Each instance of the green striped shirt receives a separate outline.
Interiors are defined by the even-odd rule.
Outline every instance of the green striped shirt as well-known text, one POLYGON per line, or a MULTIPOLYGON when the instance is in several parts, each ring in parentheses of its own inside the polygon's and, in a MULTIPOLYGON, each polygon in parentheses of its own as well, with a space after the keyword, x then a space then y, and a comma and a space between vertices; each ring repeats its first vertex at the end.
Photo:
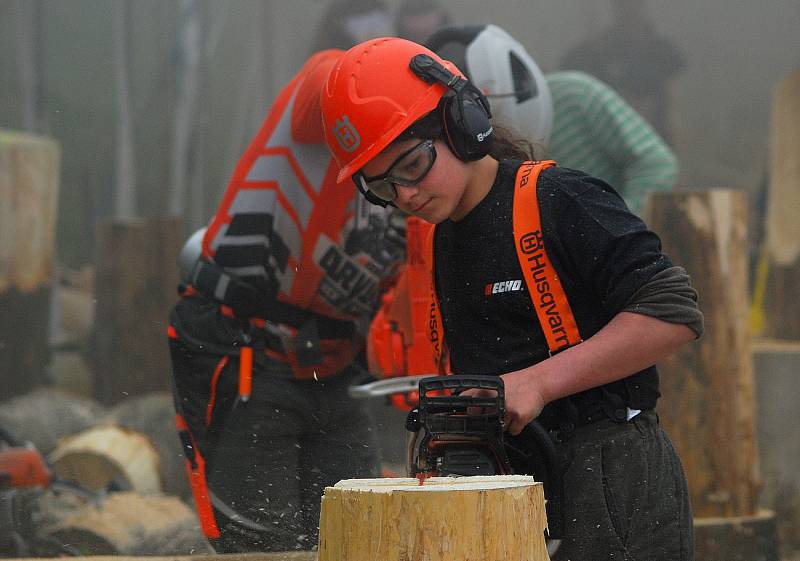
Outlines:
POLYGON ((616 189, 634 212, 640 213, 647 192, 673 189, 679 172, 676 156, 649 124, 627 103, 607 85, 586 73, 569 71, 548 74, 546 78, 551 92, 554 108, 553 130, 547 156, 557 161, 561 166, 580 170, 604 180, 616 189))

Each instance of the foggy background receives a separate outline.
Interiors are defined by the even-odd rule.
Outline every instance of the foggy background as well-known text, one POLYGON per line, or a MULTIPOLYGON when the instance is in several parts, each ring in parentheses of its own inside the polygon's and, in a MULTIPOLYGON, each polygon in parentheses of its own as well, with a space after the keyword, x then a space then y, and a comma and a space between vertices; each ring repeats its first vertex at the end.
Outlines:
MULTIPOLYGON (((328 3, 323 0, 229 0, 186 2, 155 0, 70 0, 66 1, 0 0, 0 127, 45 133, 60 141, 62 155, 56 258, 71 268, 92 261, 94 222, 112 214, 119 125, 126 118, 131 130, 136 215, 147 216, 162 214, 169 208, 168 186, 175 183, 171 162, 175 149, 176 118, 189 123, 181 181, 190 195, 180 198, 187 232, 203 225, 210 217, 239 156, 258 127, 273 96, 310 54, 312 37, 328 3), (129 115, 121 115, 117 71, 120 35, 127 40, 129 115), (181 92, 181 75, 194 63, 197 97, 182 116, 176 114, 181 92), (188 4, 199 10, 200 32, 194 37, 185 35, 188 4)), ((755 194, 764 182, 771 90, 778 81, 800 63, 800 1, 776 0, 760 3, 719 0, 645 2, 651 21, 685 56, 686 68, 674 81, 672 144, 681 164, 679 188, 736 187, 755 194)), ((575 44, 602 31, 611 21, 611 12, 605 0, 505 0, 493 2, 443 0, 455 23, 496 23, 522 42, 546 73, 561 69, 558 63, 575 44)))
MULTIPOLYGON (((14 358, 14 341, 0 340, 2 403, 17 380, 69 389, 75 398, 98 397, 100 381, 121 381, 112 403, 79 403, 74 426, 53 393, 31 393, 31 399, 0 411, 0 425, 11 420, 46 454, 56 446, 58 438, 108 420, 146 432, 164 451, 165 493, 191 501, 173 423, 164 329, 171 304, 176 300, 177 270, 165 271, 179 242, 160 245, 149 238, 139 246, 103 244, 97 226, 110 219, 173 217, 164 222, 183 229, 180 240, 206 223, 213 214, 239 158, 260 125, 275 95, 309 56, 329 0, 0 0, 0 140, 5 130, 27 131, 56 139, 61 151, 54 264, 32 294, 0 290, 0 309, 8 333, 41 340, 47 366, 46 380, 14 358), (158 382, 158 395, 121 391, 122 383, 140 378, 158 382), (95 312, 95 305, 120 322, 113 333, 95 312), (126 355, 125 338, 136 339, 145 355, 126 355), (62 340, 46 331, 72 322, 73 331, 62 340), (105 280, 95 289, 94 266, 106 259, 105 280), (122 359, 104 363, 96 348, 117 350, 122 359), (120 280, 108 272, 123 264, 137 273, 120 280), (159 262, 149 270, 136 256, 159 262), (149 335, 136 332, 142 325, 153 328, 149 335), (52 421, 38 432, 40 417, 52 421)), ((681 165, 678 189, 734 188, 746 192, 750 203, 750 254, 762 235, 772 97, 775 86, 800 64, 800 0, 769 0, 759 3, 728 0, 643 1, 647 18, 684 58, 684 68, 673 78, 669 94, 669 142, 681 165)), ((758 356, 761 461, 765 485, 763 503, 779 512, 784 541, 800 552, 800 486, 795 394, 799 345, 777 348, 758 356)), ((456 24, 497 24, 523 43, 545 73, 571 69, 560 65, 567 53, 581 42, 603 34, 612 23, 610 0, 439 0, 456 24)), ((404 414, 376 401, 374 412, 378 431, 402 431, 404 414)), ((0 258, 10 262, 8 247, 23 248, 23 239, 0 239, 0 258)), ((787 283, 779 297, 795 301, 796 283, 787 283)), ((114 238, 107 228, 105 238, 133 243, 137 236, 114 238)), ((404 454, 399 438, 391 445, 396 458, 404 454)), ((0 194, 25 199, 25 188, 0 194)), ((174 530, 168 529, 163 543, 174 542, 174 530)), ((384 0, 392 10, 401 0, 384 0)))

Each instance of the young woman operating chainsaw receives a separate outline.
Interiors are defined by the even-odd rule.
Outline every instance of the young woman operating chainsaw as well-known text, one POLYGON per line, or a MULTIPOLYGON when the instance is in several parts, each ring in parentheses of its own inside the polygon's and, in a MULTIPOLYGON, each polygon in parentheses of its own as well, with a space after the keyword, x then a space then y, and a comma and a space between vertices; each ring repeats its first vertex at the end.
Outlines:
POLYGON ((545 162, 530 162, 531 156, 493 128, 487 100, 453 65, 421 46, 401 39, 384 38, 365 42, 348 51, 330 70, 321 100, 327 145, 340 165, 339 182, 351 178, 373 204, 391 205, 436 225, 428 252, 434 285, 431 324, 441 323, 453 373, 501 375, 506 388, 507 430, 514 435, 536 418, 555 436, 564 471, 564 539, 556 558, 577 560, 620 558, 685 560, 692 559, 692 524, 685 479, 677 456, 653 413, 659 393, 655 362, 702 333, 702 317, 686 273, 661 252, 659 239, 626 206, 614 189, 598 179, 545 162))

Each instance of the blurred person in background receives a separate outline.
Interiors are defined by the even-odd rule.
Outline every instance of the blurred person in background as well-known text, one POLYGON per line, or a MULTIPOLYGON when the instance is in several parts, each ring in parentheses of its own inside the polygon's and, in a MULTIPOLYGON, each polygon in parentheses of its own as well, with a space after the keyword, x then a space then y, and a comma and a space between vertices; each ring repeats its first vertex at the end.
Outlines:
POLYGON ((685 69, 686 61, 679 49, 666 37, 658 32, 653 23, 647 17, 645 0, 610 0, 612 19, 611 25, 596 36, 586 39, 568 52, 562 61, 561 68, 585 71, 597 77, 618 91, 656 130, 668 143, 672 142, 670 117, 671 89, 674 78, 685 69))
POLYGON ((365 405, 350 398, 346 388, 367 373, 361 368, 366 326, 385 284, 404 258, 403 223, 390 210, 374 208, 353 192, 334 191, 338 169, 323 143, 319 96, 326 74, 343 50, 368 38, 392 34, 392 15, 379 0, 339 0, 331 2, 315 33, 314 54, 278 95, 257 133, 239 161, 210 226, 192 235, 181 254, 182 298, 172 312, 169 334, 174 374, 174 393, 197 509, 205 534, 218 553, 312 549, 317 541, 320 500, 324 488, 342 479, 378 476, 377 448, 365 405))
POLYGON ((641 213, 647 192, 673 189, 678 175, 677 158, 653 128, 624 100, 606 84, 584 72, 564 71, 544 75, 522 44, 497 25, 476 25, 446 26, 428 38, 426 45, 446 59, 455 63, 491 101, 494 120, 512 128, 534 144, 538 156, 552 158, 562 166, 584 171, 614 185, 634 212, 641 213))
POLYGON ((198 515, 206 536, 218 553, 311 549, 317 541, 320 500, 324 488, 344 479, 378 476, 378 460, 370 420, 362 404, 349 397, 347 388, 365 374, 357 360, 363 349, 365 324, 374 312, 383 284, 403 257, 402 219, 395 233, 387 210, 370 205, 351 188, 345 191, 335 184, 339 169, 324 145, 319 99, 322 83, 342 51, 329 50, 314 54, 274 100, 261 127, 237 165, 210 226, 192 236, 181 254, 182 297, 170 315, 169 340, 173 365, 175 404, 198 515))
POLYGON ((393 27, 392 14, 380 0, 333 0, 330 4, 318 24, 313 36, 312 52, 328 49, 347 49, 358 43, 371 38, 393 35, 394 31, 393 27))
POLYGON ((396 36, 422 44, 431 35, 438 29, 450 23, 451 19, 448 11, 436 0, 403 0, 395 10, 394 23, 396 36))

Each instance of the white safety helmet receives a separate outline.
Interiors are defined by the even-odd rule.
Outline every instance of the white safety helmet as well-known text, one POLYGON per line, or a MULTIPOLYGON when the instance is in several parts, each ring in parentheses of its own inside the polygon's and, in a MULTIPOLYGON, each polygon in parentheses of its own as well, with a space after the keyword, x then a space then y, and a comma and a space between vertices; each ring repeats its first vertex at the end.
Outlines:
POLYGON ((206 232, 207 228, 203 227, 195 232, 189 237, 180 251, 178 258, 178 265, 180 277, 182 282, 189 282, 195 265, 202 255, 202 242, 206 232))
POLYGON ((553 121, 553 107, 550 92, 543 74, 536 63, 521 44, 505 31, 496 25, 454 25, 442 27, 427 40, 426 46, 445 59, 454 63, 489 99, 494 120, 519 132, 536 147, 546 148, 551 134, 553 121))

